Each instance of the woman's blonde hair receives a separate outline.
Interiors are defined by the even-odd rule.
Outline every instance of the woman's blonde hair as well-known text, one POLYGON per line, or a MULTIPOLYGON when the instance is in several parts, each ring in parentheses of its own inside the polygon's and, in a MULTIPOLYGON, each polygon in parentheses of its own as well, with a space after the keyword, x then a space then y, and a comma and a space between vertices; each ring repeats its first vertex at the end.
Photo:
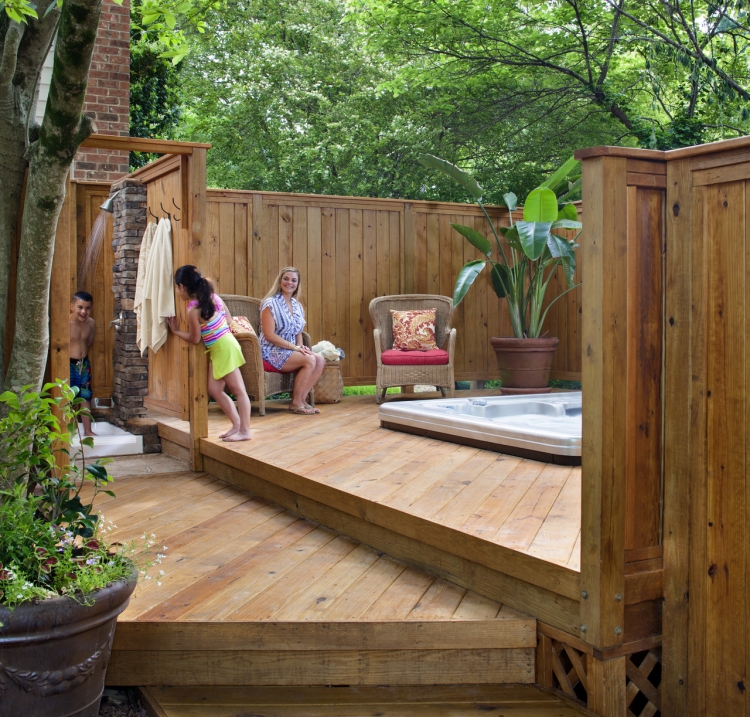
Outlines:
POLYGON ((281 279, 284 274, 288 272, 296 273, 298 280, 297 288, 291 297, 296 298, 301 286, 301 272, 295 267, 285 267, 280 272, 276 278, 269 292, 265 295, 264 300, 272 297, 281 293, 281 279))

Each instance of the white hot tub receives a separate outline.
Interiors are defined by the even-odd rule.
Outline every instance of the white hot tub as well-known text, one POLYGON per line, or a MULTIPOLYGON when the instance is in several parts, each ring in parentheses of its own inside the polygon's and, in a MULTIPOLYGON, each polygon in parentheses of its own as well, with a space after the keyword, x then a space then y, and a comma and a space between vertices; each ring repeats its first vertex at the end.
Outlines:
MULTIPOLYGON (((97 434, 94 438, 94 448, 83 446, 84 458, 96 458, 110 456, 132 455, 143 453, 143 436, 135 436, 118 427, 106 422, 92 422, 92 431, 97 434)), ((74 436, 71 442, 71 455, 80 450, 80 443, 78 436, 74 436)), ((79 424, 80 431, 83 432, 83 427, 79 424)))
POLYGON ((580 391, 551 394, 521 395, 391 402, 381 405, 379 413, 380 422, 383 427, 432 437, 556 463, 580 464, 582 413, 582 395, 580 391))

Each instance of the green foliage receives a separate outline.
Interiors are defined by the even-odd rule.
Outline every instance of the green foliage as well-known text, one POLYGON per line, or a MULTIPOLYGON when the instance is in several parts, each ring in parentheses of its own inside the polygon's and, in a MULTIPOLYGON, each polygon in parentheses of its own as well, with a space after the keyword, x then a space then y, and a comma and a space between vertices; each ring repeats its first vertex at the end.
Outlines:
MULTIPOLYGON (((116 580, 129 579, 136 570, 133 559, 140 561, 143 572, 150 564, 146 550, 153 544, 153 536, 144 538, 145 553, 134 546, 110 546, 105 536, 113 529, 93 510, 97 493, 115 494, 108 488, 111 481, 105 466, 111 459, 102 459, 87 464, 82 451, 70 455, 71 432, 78 431, 79 420, 87 411, 77 391, 60 380, 45 386, 41 393, 26 389, 19 395, 8 391, 0 395, 0 402, 7 408, 7 415, 0 420, 0 604, 12 608, 23 602, 58 595, 73 595, 85 601, 87 594, 116 580), (66 430, 61 430, 53 408, 61 413, 66 430), (52 388, 59 394, 56 398, 48 394, 52 388)), ((93 446, 93 439, 78 435, 82 446, 93 446)))
MULTIPOLYGON (((746 50, 750 36, 746 2, 693 0, 662 1, 608 0, 597 3, 563 0, 553 3, 518 3, 511 0, 352 0, 358 21, 373 48, 391 58, 400 58, 403 64, 392 86, 409 87, 427 83, 450 93, 457 85, 471 90, 476 102, 473 113, 464 115, 470 132, 480 120, 508 142, 525 142, 546 127, 546 137, 568 130, 569 122, 587 122, 596 116, 602 137, 611 132, 609 143, 624 143, 666 149, 749 132, 750 69, 746 50)), ((548 147, 560 147, 562 136, 546 147, 537 140, 533 150, 548 153, 548 147)), ((483 165, 467 154, 464 164, 483 165)))
MULTIPOLYGON (((512 211, 516 203, 516 197, 513 193, 506 194, 506 201, 511 211, 511 226, 496 230, 479 198, 477 203, 483 211, 496 242, 498 260, 491 257, 491 243, 476 229, 456 224, 451 225, 487 258, 467 262, 459 273, 454 289, 453 304, 458 305, 487 264, 490 269, 491 284, 498 298, 505 298, 515 338, 536 338, 540 336, 549 306, 542 310, 547 288, 558 267, 562 267, 569 288, 551 302, 550 306, 574 286, 576 242, 552 233, 552 229, 581 229, 575 208, 569 209, 569 205, 558 206, 558 199, 549 187, 561 185, 578 164, 575 160, 569 160, 544 183, 529 194, 523 208, 524 220, 513 224, 512 211)), ((422 163, 456 178, 463 186, 471 186, 462 172, 449 163, 438 160, 422 163)))
MULTIPOLYGON (((134 23, 131 27, 131 43, 130 66, 131 83, 130 88, 130 135, 136 137, 171 139, 180 119, 179 72, 181 65, 176 65, 168 58, 162 56, 158 43, 158 37, 154 31, 147 31, 134 23)), ((138 169, 154 159, 158 156, 140 152, 130 152, 130 170, 138 169)), ((132 13, 137 14, 142 5, 141 0, 133 0, 132 13)))

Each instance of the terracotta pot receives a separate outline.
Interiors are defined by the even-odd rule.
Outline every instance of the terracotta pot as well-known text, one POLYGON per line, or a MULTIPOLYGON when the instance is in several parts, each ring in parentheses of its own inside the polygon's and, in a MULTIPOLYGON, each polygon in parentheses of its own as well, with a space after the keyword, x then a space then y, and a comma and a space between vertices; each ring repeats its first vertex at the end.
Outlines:
POLYGON ((135 576, 128 582, 117 582, 90 595, 93 605, 84 605, 69 597, 52 598, 41 602, 24 604, 12 610, 0 608, 0 715, 31 717, 94 717, 98 714, 117 616, 126 608, 136 583, 135 576))
POLYGON ((551 390, 548 384, 553 358, 559 342, 558 338, 521 339, 508 337, 491 337, 491 343, 496 353, 502 386, 501 394, 547 393, 551 390))

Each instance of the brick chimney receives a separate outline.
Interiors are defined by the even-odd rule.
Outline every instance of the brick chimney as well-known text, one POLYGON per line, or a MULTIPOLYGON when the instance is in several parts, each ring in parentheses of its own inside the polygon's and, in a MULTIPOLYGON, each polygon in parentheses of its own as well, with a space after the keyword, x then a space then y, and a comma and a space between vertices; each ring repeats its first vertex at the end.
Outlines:
MULTIPOLYGON (((130 68, 130 0, 125 0, 121 6, 110 0, 104 0, 83 112, 94 120, 97 133, 124 136, 129 136, 130 68)), ((105 181, 113 182, 129 172, 128 152, 99 149, 83 149, 76 155, 73 171, 73 178, 78 180, 105 181)))

